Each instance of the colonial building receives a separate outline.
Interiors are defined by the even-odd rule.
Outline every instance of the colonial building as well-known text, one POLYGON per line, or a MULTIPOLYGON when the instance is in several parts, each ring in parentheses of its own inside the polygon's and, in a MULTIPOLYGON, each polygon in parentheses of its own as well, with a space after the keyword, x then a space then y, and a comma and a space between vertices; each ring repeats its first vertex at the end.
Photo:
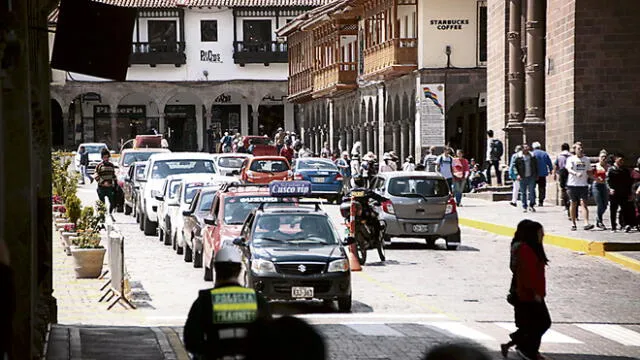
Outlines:
POLYGON ((421 156, 427 147, 448 145, 466 150, 471 157, 480 157, 484 152, 486 72, 486 5, 484 1, 470 0, 338 0, 298 16, 278 31, 279 36, 286 36, 289 50, 289 100, 298 104, 297 113, 304 140, 316 153, 326 141, 333 149, 350 150, 355 141, 361 141, 364 150, 379 154, 393 150, 403 158, 409 155, 421 156))
MULTIPOLYGON (((55 147, 72 147, 81 142, 97 141, 105 142, 118 149, 118 144, 139 134, 155 130, 167 135, 172 150, 200 150, 208 146, 208 130, 218 133, 226 131, 248 134, 273 134, 279 126, 292 131, 296 126, 293 104, 287 101, 287 44, 275 38, 275 30, 294 18, 320 4, 325 0, 267 0, 258 2, 246 0, 100 0, 105 3, 137 8, 137 15, 126 82, 114 82, 79 74, 54 72, 51 88, 55 147)), ((50 27, 55 27, 57 12, 50 15, 50 27)))
POLYGON ((640 29, 636 18, 640 10, 640 1, 613 1, 609 2, 564 0, 488 0, 488 104, 489 126, 513 148, 514 144, 537 141, 546 144, 547 150, 558 154, 562 143, 582 142, 588 155, 595 156, 602 149, 625 152, 628 158, 640 155, 640 128, 637 121, 640 116, 640 50, 640 29))

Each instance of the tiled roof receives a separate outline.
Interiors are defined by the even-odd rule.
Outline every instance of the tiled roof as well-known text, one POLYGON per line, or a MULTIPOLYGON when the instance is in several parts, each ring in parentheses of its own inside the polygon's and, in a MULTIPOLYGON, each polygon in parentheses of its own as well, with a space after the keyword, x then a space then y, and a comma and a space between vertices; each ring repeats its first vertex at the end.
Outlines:
POLYGON ((108 4, 126 7, 149 8, 159 8, 188 7, 277 7, 306 6, 313 7, 323 5, 330 0, 93 0, 108 4))
POLYGON ((176 7, 176 3, 180 3, 180 1, 172 0, 93 0, 95 1, 111 5, 125 7, 148 8, 171 8, 176 7))

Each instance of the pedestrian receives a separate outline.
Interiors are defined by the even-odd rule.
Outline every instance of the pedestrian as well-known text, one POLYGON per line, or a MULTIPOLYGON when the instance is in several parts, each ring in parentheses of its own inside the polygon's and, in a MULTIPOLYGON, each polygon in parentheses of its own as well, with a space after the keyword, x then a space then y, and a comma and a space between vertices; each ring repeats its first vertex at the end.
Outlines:
POLYGON ((516 145, 514 149, 514 153, 512 155, 510 159, 508 171, 509 171, 509 176, 512 181, 512 199, 510 205, 517 208, 517 203, 519 195, 520 189, 520 183, 517 179, 517 174, 515 166, 515 160, 518 155, 522 150, 522 145, 516 145))
POLYGON ((394 171, 392 166, 389 164, 393 162, 391 155, 387 152, 386 151, 383 155, 383 161, 380 165, 380 169, 379 172, 381 173, 386 172, 390 172, 394 171))
POLYGON ((223 153, 230 153, 232 149, 233 138, 230 136, 228 132, 225 132, 224 135, 220 141, 222 145, 222 149, 223 153))
POLYGON ((439 155, 436 160, 436 169, 447 181, 450 192, 452 191, 453 181, 453 157, 451 156, 452 152, 451 148, 445 147, 443 154, 439 155))
POLYGON ((276 133, 274 137, 274 141, 276 144, 277 149, 277 153, 280 153, 280 151, 284 146, 284 140, 286 135, 283 128, 279 127, 281 128, 278 128, 276 133))
POLYGON ((632 193, 634 198, 635 212, 635 222, 637 230, 640 231, 640 156, 636 162, 636 167, 632 170, 631 174, 633 182, 632 189, 632 193))
POLYGON ((195 356, 204 359, 213 359, 246 357, 249 346, 247 338, 247 333, 253 330, 257 320, 266 321, 272 317, 267 304, 263 297, 252 289, 242 287, 239 283, 238 279, 242 269, 242 256, 235 247, 224 246, 214 256, 215 284, 213 288, 200 291, 189 312, 184 328, 184 343, 185 349, 195 356))
POLYGON ((620 209, 620 226, 625 228, 625 232, 630 232, 632 227, 635 223, 633 214, 632 201, 632 181, 631 173, 628 169, 624 167, 624 156, 619 153, 613 154, 613 163, 607 172, 606 181, 609 188, 610 200, 610 212, 611 228, 612 232, 617 232, 617 221, 618 209, 620 209))
POLYGON ((15 282, 13 270, 10 265, 10 258, 8 249, 3 238, 0 238, 0 294, 3 294, 0 297, 0 322, 0 359, 9 359, 12 340, 13 319, 16 305, 15 282))
POLYGON ((241 138, 240 137, 237 147, 236 152, 239 153, 247 153, 248 151, 246 147, 245 148, 245 143, 243 139, 241 138))
POLYGON ((351 167, 350 163, 349 154, 346 150, 342 152, 342 157, 335 160, 335 163, 339 170, 343 178, 343 194, 348 193, 350 188, 351 172, 351 167))
POLYGON ((547 152, 541 149, 541 145, 539 142, 535 142, 532 144, 533 150, 533 155, 537 161, 538 175, 536 182, 538 190, 538 197, 537 195, 538 206, 542 207, 546 198, 546 194, 547 176, 551 173, 553 169, 553 165, 550 157, 547 152))
POLYGON ((272 320, 258 321, 253 330, 249 334, 249 344, 250 346, 246 360, 324 360, 328 357, 326 346, 323 338, 319 332, 312 326, 302 319, 295 317, 286 315, 272 320))
POLYGON ((566 162, 568 158, 572 156, 570 149, 570 145, 567 143, 563 143, 561 146, 561 152, 557 157, 554 164, 554 181, 558 180, 558 185, 560 188, 561 201, 567 213, 568 218, 571 220, 570 204, 570 200, 568 194, 567 188, 568 172, 566 168, 566 162))
POLYGON ((424 157, 423 164, 426 172, 436 172, 437 170, 436 161, 438 157, 438 155, 436 155, 436 148, 435 146, 431 146, 428 151, 427 155, 424 157))
POLYGON ((366 187, 368 187, 370 179, 375 175, 375 155, 373 152, 369 152, 363 156, 360 166, 361 167, 360 174, 366 187))
POLYGON ((412 155, 409 155, 404 162, 401 170, 410 172, 415 171, 416 166, 412 155))
POLYGON ((486 186, 486 179, 483 171, 481 171, 480 166, 480 165, 476 163, 473 167, 470 173, 469 180, 471 191, 472 192, 474 192, 483 187, 486 186))
POLYGON ((110 161, 110 152, 105 147, 101 151, 102 162, 98 164, 95 170, 95 178, 98 184, 97 193, 100 201, 104 203, 107 197, 109 201, 109 211, 112 221, 116 221, 112 214, 112 213, 116 206, 116 202, 115 198, 116 192, 117 180, 115 172, 115 166, 110 161))
POLYGON ((396 153, 396 152, 392 150, 392 151, 388 152, 391 157, 392 162, 390 164, 391 168, 392 166, 393 171, 397 171, 398 168, 399 158, 396 153))
POLYGON ((289 139, 285 141, 285 145, 280 151, 279 155, 285 157, 291 165, 294 157, 294 151, 292 147, 292 144, 290 139, 289 139))
POLYGON ((603 222, 603 216, 607 208, 609 199, 608 200, 609 190, 606 182, 608 167, 609 169, 608 160, 608 152, 604 149, 599 152, 599 160, 594 169, 594 181, 592 185, 592 194, 596 202, 597 207, 596 226, 601 229, 606 230, 606 227, 603 222))
POLYGON ((362 149, 361 148, 362 146, 360 141, 356 141, 353 145, 351 151, 351 155, 357 154, 359 157, 361 154, 362 149))
POLYGON ((84 146, 80 146, 78 153, 80 157, 80 164, 81 184, 84 185, 85 183, 85 178, 89 178, 90 182, 93 183, 93 178, 89 176, 87 172, 87 168, 89 164, 89 154, 86 150, 84 146))
POLYGON ((453 180, 453 192, 457 206, 461 206, 461 201, 464 190, 465 184, 470 174, 469 162, 464 158, 464 152, 461 148, 456 151, 456 156, 453 160, 452 170, 453 180))
POLYGON ((504 152, 504 147, 502 142, 498 139, 494 139, 494 134, 493 130, 487 130, 487 152, 486 156, 487 164, 487 176, 486 176, 488 184, 491 185, 492 184, 491 173, 491 168, 492 166, 495 170, 498 185, 502 185, 502 182, 500 168, 500 160, 504 152))
POLYGON ((170 148, 169 147, 169 144, 166 138, 164 136, 161 140, 161 148, 166 149, 170 148))
POLYGON ((466 344, 443 344, 435 347, 428 351, 423 360, 492 360, 491 356, 486 351, 478 345, 466 344))
POLYGON ((320 154, 322 158, 330 158, 332 153, 328 142, 325 142, 320 154))
POLYGON ((578 205, 579 202, 585 217, 585 221, 584 230, 590 230, 594 228, 594 225, 589 223, 589 214, 587 206, 588 194, 588 182, 592 172, 589 158, 585 156, 581 145, 574 145, 575 154, 568 158, 565 165, 568 173, 567 184, 567 189, 570 200, 570 205, 572 225, 571 230, 573 231, 577 230, 576 222, 578 205))
POLYGON ((517 179, 520 183, 520 196, 524 212, 530 211, 535 212, 536 197, 535 192, 535 184, 538 177, 537 161, 533 155, 529 150, 529 144, 522 144, 522 151, 516 156, 515 163, 515 167, 517 175, 517 179))

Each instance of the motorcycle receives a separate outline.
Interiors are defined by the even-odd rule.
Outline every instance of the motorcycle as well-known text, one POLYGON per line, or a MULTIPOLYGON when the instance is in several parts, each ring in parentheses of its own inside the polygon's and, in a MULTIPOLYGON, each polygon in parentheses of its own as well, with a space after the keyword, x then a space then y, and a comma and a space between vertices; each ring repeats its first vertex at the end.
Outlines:
POLYGON ((350 235, 354 237, 356 249, 356 255, 361 265, 365 265, 367 258, 367 250, 376 248, 381 262, 386 260, 385 249, 385 238, 386 234, 385 223, 377 219, 377 214, 374 208, 378 202, 372 199, 365 199, 367 205, 363 205, 359 200, 367 195, 365 191, 352 191, 350 197, 345 197, 340 207, 341 214, 348 224, 351 222, 351 215, 353 210, 355 213, 355 219, 352 230, 350 235), (378 225, 376 230, 376 224, 378 225))

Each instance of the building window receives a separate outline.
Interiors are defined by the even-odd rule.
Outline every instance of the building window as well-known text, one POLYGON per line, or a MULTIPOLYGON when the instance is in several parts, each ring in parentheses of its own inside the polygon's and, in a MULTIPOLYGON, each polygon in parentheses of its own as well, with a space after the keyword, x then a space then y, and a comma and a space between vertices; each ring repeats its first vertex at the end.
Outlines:
POLYGON ((487 59, 487 10, 486 1, 479 1, 478 4, 478 65, 486 65, 487 59))
POLYGON ((148 40, 150 44, 150 50, 153 52, 172 52, 176 50, 177 36, 176 21, 170 20, 171 21, 163 20, 148 20, 148 40))
POLYGON ((270 20, 243 20, 243 40, 245 43, 245 45, 250 44, 264 44, 272 42, 272 29, 270 20))
POLYGON ((201 42, 218 42, 218 37, 217 20, 201 20, 201 42))

